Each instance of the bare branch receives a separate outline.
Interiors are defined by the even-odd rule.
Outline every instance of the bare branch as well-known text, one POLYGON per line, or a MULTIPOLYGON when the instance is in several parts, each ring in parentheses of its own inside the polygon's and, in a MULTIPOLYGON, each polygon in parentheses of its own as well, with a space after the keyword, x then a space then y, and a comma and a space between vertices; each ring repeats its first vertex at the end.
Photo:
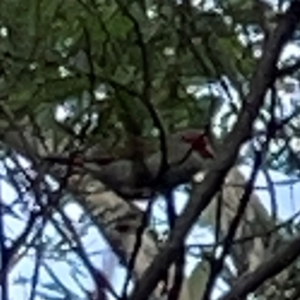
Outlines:
POLYGON ((256 270, 250 273, 246 274, 236 282, 236 283, 231 289, 229 293, 219 300, 228 300, 243 299, 248 293, 252 292, 268 279, 278 274, 285 268, 291 264, 300 254, 300 236, 299 236, 284 246, 266 261, 259 266, 256 270))
POLYGON ((164 272, 177 257, 181 246, 186 235, 201 213, 210 202, 212 198, 218 190, 231 166, 234 164, 240 147, 250 136, 253 124, 263 103, 266 92, 273 83, 275 78, 277 61, 284 45, 292 35, 298 22, 300 11, 300 1, 294 1, 274 31, 270 36, 264 48, 263 54, 251 81, 250 86, 250 92, 246 99, 235 126, 222 145, 222 153, 219 152, 215 161, 207 175, 201 184, 195 186, 194 192, 191 196, 190 201, 183 213, 179 218, 171 235, 164 248, 147 270, 141 279, 136 285, 130 300, 146 299, 156 286, 164 272))

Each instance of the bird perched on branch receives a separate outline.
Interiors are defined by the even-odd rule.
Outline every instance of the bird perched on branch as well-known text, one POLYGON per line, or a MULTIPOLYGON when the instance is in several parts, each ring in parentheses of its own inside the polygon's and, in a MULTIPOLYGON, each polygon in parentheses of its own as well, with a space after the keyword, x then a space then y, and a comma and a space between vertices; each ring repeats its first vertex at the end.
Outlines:
MULTIPOLYGON (((81 154, 77 157, 73 158, 74 166, 81 168, 97 177, 101 182, 110 187, 122 196, 131 195, 140 190, 151 186, 151 182, 156 179, 161 166, 162 154, 158 146, 156 151, 150 151, 146 146, 143 155, 143 161, 144 169, 139 170, 138 174, 135 174, 134 161, 134 157, 123 157, 121 152, 118 156, 100 151, 90 151, 90 153, 81 154)), ((177 185, 182 183, 189 177, 206 168, 208 163, 214 158, 214 153, 208 136, 204 131, 196 129, 186 129, 170 135, 166 138, 167 150, 166 156, 168 164, 168 167, 159 181, 159 185, 156 189, 164 188, 177 185)), ((100 147, 93 147, 96 150, 100 147)), ((65 160, 70 163, 69 159, 65 160)))
MULTIPOLYGON (((210 159, 214 158, 214 152, 210 141, 207 134, 203 131, 198 129, 186 129, 170 135, 166 140, 167 155, 169 163, 176 161, 173 157, 183 158, 184 157, 183 153, 188 151, 198 153, 203 159, 210 159)), ((114 154, 109 154, 99 150, 99 146, 97 145, 80 158, 75 161, 89 162, 93 162, 99 165, 106 165, 118 160, 123 159, 132 160, 136 156, 128 155, 128 149, 116 149, 114 154)), ((158 152, 158 146, 154 147, 148 139, 138 138, 136 142, 128 146, 135 147, 139 147, 138 152, 143 156, 145 160, 150 156, 158 152)), ((135 152, 134 149, 129 152, 135 152)))

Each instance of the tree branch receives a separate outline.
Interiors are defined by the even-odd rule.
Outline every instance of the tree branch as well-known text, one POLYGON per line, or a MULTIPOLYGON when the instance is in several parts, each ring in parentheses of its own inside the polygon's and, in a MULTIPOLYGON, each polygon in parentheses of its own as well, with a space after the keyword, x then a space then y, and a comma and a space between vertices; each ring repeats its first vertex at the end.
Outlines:
POLYGON ((171 235, 164 248, 144 274, 141 279, 136 285, 130 298, 132 300, 147 299, 156 286, 164 272, 176 258, 185 237, 188 232, 201 213, 209 203, 223 182, 224 178, 236 159, 240 146, 249 138, 253 124, 263 103, 264 97, 267 90, 273 83, 275 78, 277 61, 284 45, 292 35, 298 22, 298 17, 300 13, 300 1, 293 1, 290 7, 274 31, 270 36, 264 49, 262 57, 252 78, 250 85, 250 92, 247 97, 234 128, 222 145, 222 153, 219 152, 216 159, 202 183, 195 186, 194 192, 191 196, 190 201, 183 213, 179 218, 171 235))
POLYGON ((241 299, 245 298, 248 293, 253 292, 257 288, 265 281, 281 272, 285 268, 291 264, 300 254, 300 236, 299 236, 293 240, 279 250, 272 256, 266 261, 259 266, 256 270, 241 277, 231 289, 229 293, 223 297, 218 300, 230 300, 241 299))

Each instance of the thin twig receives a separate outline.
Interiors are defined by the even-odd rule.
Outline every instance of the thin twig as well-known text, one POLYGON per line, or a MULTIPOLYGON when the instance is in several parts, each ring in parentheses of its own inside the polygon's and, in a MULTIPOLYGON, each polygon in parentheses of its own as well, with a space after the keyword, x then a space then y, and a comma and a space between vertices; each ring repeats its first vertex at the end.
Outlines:
POLYGON ((37 237, 36 237, 39 243, 37 245, 36 243, 35 252, 35 266, 33 272, 31 283, 31 290, 29 298, 29 300, 34 300, 36 295, 36 290, 38 283, 40 267, 41 267, 42 260, 44 248, 44 245, 42 241, 43 230, 46 224, 46 218, 43 218, 40 230, 39 231, 37 237))
POLYGON ((151 102, 151 84, 150 65, 151 65, 149 60, 150 54, 147 49, 147 46, 144 41, 143 35, 141 31, 140 26, 138 21, 129 10, 127 5, 121 1, 117 0, 117 2, 122 11, 128 18, 132 22, 136 36, 138 45, 140 49, 141 54, 141 58, 143 73, 143 80, 144 84, 143 91, 141 99, 143 103, 147 109, 151 117, 155 127, 158 129, 159 133, 160 146, 161 154, 161 161, 159 170, 154 181, 155 183, 159 182, 161 178, 169 168, 168 164, 166 135, 164 127, 162 122, 156 110, 151 102))
POLYGON ((136 234, 136 239, 133 248, 131 256, 129 259, 127 269, 127 273, 123 287, 122 293, 121 296, 121 300, 126 300, 127 298, 127 291, 134 269, 136 261, 136 259, 141 248, 143 240, 143 236, 145 232, 149 222, 149 218, 151 214, 152 207, 153 201, 149 200, 147 206, 146 210, 143 214, 142 219, 140 225, 137 229, 136 234))
POLYGON ((252 173, 248 182, 245 188, 245 190, 236 214, 229 228, 228 233, 224 241, 223 250, 219 258, 212 260, 211 265, 211 270, 210 275, 207 282, 205 291, 203 295, 203 300, 209 300, 212 289, 217 278, 223 267, 224 262, 226 257, 229 253, 232 247, 235 234, 238 228, 248 204, 251 197, 252 189, 260 166, 262 162, 262 153, 257 151, 256 158, 254 164, 252 173))

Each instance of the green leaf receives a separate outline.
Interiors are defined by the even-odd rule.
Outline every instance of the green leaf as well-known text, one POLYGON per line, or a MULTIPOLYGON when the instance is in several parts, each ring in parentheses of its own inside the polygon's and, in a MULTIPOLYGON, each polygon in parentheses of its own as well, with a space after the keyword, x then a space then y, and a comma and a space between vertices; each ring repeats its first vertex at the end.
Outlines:
POLYGON ((132 22, 119 11, 116 11, 107 22, 106 27, 108 31, 113 38, 116 38, 125 39, 131 30, 133 26, 132 22))

